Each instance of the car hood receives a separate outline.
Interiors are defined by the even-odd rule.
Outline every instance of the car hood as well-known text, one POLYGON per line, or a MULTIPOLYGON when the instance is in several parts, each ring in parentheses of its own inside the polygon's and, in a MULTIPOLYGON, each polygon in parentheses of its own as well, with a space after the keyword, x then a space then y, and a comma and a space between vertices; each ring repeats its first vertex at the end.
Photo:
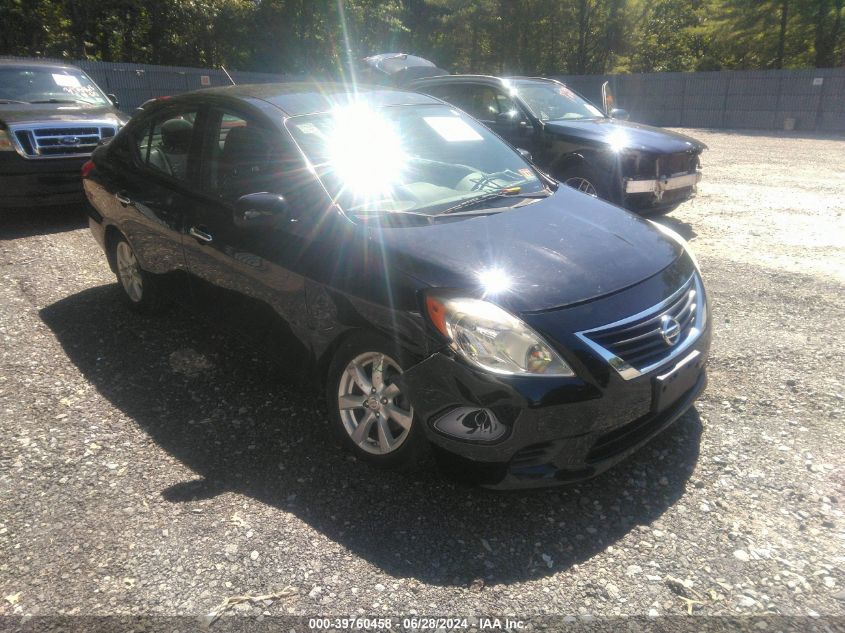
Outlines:
POLYGON ((560 187, 554 195, 528 205, 488 216, 481 216, 418 227, 373 229, 369 240, 380 242, 389 267, 397 269, 429 286, 466 291, 476 294, 489 294, 483 284, 486 274, 510 279, 510 289, 495 295, 496 302, 515 312, 529 312, 560 307, 585 301, 635 285, 671 265, 683 252, 682 246, 665 236, 650 223, 615 206, 565 187, 560 187))
POLYGON ((699 152, 706 148, 706 145, 689 136, 655 127, 611 118, 581 120, 556 120, 544 122, 546 131, 555 135, 578 138, 600 143, 622 143, 625 148, 640 151, 658 153, 678 153, 692 150, 699 152))
POLYGON ((68 122, 98 120, 113 120, 117 123, 125 122, 130 118, 111 106, 91 107, 81 107, 69 104, 33 104, 29 105, 17 104, 0 104, 0 122, 7 124, 13 124, 47 122, 68 122))

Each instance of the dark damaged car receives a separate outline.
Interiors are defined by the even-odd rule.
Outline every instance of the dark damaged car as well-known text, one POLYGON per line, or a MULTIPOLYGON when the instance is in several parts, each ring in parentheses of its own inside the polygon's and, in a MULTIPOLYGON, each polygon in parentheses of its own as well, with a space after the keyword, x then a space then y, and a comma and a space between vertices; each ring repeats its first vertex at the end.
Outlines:
POLYGON ((0 208, 44 206, 83 202, 84 198, 79 170, 100 142, 112 138, 128 117, 118 111, 116 99, 106 94, 80 69, 69 65, 32 61, 0 60, 0 208))
POLYGON ((407 83, 408 87, 437 97, 455 105, 481 121, 513 145, 529 152, 537 166, 562 182, 585 193, 606 199, 635 212, 648 213, 666 213, 692 197, 701 178, 700 155, 706 146, 693 138, 674 132, 625 120, 628 114, 621 110, 610 110, 608 114, 563 83, 551 79, 514 77, 510 78, 464 75, 445 75, 418 79, 407 83))
POLYGON ((563 483, 596 475, 637 449, 683 414, 705 387, 710 334, 707 301, 699 271, 683 240, 667 229, 549 179, 479 122, 437 99, 418 93, 384 89, 356 89, 326 83, 228 87, 196 92, 149 104, 82 169, 91 209, 90 226, 120 284, 124 301, 138 311, 156 311, 174 296, 194 302, 218 323, 231 323, 256 338, 263 347, 301 374, 307 366, 324 387, 333 431, 356 457, 382 468, 404 468, 420 464, 431 450, 458 463, 467 477, 491 487, 528 487, 563 483))

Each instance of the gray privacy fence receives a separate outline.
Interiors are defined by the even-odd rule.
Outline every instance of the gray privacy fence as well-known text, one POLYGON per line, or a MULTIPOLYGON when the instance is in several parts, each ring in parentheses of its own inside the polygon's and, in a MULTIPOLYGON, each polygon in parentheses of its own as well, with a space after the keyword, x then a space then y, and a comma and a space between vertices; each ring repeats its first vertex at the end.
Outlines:
MULTIPOLYGON (((121 110, 131 113, 134 109, 149 99, 156 97, 170 95, 213 86, 225 86, 231 83, 222 69, 206 69, 183 67, 89 61, 46 60, 42 61, 54 61, 58 63, 69 63, 81 68, 107 93, 115 94, 119 101, 121 110)), ((265 73, 229 71, 236 83, 267 83, 293 80, 297 77, 265 73)), ((14 59, 26 62, 27 58, 16 58, 7 56, 0 59, 14 59)))
POLYGON ((602 82, 609 81, 613 90, 617 107, 630 111, 631 120, 661 126, 775 130, 789 129, 828 132, 845 132, 845 68, 829 69, 776 70, 766 71, 725 71, 686 73, 661 73, 618 75, 565 76, 555 77, 600 104, 602 82))
MULTIPOLYGON (((557 76, 596 103, 601 102, 601 85, 606 80, 611 83, 618 106, 629 110, 632 120, 661 126, 772 130, 793 128, 799 130, 830 132, 845 132, 845 68, 825 69, 755 71, 724 71, 689 73, 661 73, 617 75, 557 76)), ((148 99, 213 86, 229 85, 229 80, 222 70, 105 62, 77 61, 72 63, 82 68, 107 92, 117 95, 122 110, 129 112, 148 99)), ((302 79, 295 76, 264 73, 230 71, 236 83, 266 83, 302 79)))

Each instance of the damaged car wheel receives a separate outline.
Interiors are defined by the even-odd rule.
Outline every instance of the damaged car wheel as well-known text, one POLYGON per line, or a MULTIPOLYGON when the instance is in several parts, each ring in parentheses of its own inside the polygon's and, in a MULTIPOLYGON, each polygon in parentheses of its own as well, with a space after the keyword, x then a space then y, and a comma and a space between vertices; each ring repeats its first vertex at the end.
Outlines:
POLYGON ((413 406, 396 381, 403 371, 401 362, 402 354, 386 341, 375 335, 364 334, 351 339, 340 346, 330 367, 327 388, 327 398, 330 415, 342 443, 352 450, 361 459, 380 468, 403 470, 415 468, 421 462, 426 452, 426 437, 414 417, 413 406))

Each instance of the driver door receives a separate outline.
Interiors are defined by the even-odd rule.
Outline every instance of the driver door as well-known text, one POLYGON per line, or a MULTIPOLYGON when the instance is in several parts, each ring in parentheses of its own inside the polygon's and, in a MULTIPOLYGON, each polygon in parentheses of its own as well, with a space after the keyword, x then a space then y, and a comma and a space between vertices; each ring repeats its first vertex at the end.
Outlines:
POLYGON ((291 352, 304 352, 298 336, 292 334, 306 326, 304 279, 284 265, 286 250, 289 250, 288 237, 283 227, 271 229, 236 226, 234 219, 236 201, 242 196, 260 192, 282 193, 286 155, 282 133, 257 116, 242 112, 234 108, 212 107, 207 116, 201 155, 200 176, 203 194, 192 207, 186 221, 185 254, 192 286, 192 295, 216 321, 244 332, 270 349, 286 348, 291 352))

